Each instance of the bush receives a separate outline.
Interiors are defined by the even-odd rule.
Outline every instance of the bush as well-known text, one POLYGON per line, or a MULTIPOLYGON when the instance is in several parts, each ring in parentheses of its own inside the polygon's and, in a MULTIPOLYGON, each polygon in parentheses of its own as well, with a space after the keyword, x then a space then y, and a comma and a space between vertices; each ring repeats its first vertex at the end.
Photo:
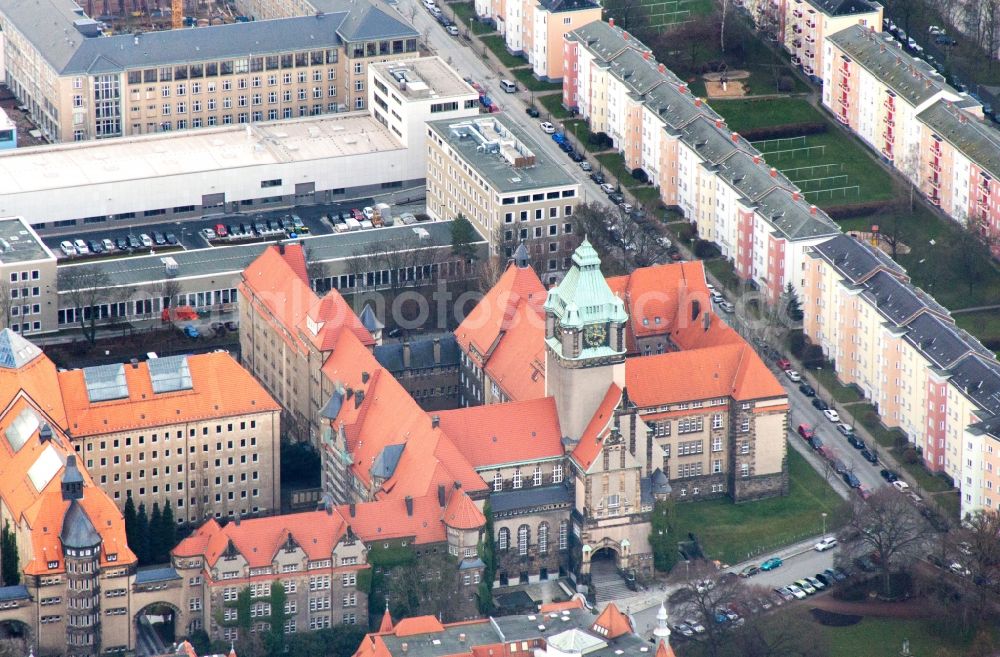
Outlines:
POLYGON ((825 209, 826 213, 833 219, 841 219, 868 216, 888 209, 892 202, 888 200, 872 201, 843 205, 831 206, 825 209))
POLYGON ((613 147, 613 141, 607 133, 603 132, 599 132, 595 133, 591 133, 587 141, 592 145, 601 149, 608 149, 613 147))
POLYGON ((894 443, 895 447, 899 449, 905 449, 909 445, 909 441, 906 435, 901 433, 896 433, 894 443))
POLYGON ((796 137, 806 135, 822 134, 826 132, 828 128, 827 124, 822 122, 808 122, 806 123, 792 123, 788 124, 762 127, 749 129, 741 132, 742 137, 750 141, 796 137))
POLYGON ((715 244, 707 240, 697 239, 695 242, 693 249, 694 255, 698 258, 704 259, 716 257, 719 253, 718 249, 715 244))
POLYGON ((783 75, 778 78, 777 88, 779 92, 786 93, 794 91, 795 85, 794 79, 790 76, 786 75, 783 75))
POLYGON ((803 352, 801 357, 804 367, 808 369, 816 369, 821 367, 824 365, 824 361, 822 349, 819 345, 811 344, 803 348, 803 352))
POLYGON ((640 182, 645 183, 649 183, 649 177, 647 173, 641 168, 634 168, 631 173, 632 178, 640 182))
POLYGON ((805 336, 801 330, 796 330, 791 333, 789 337, 789 349, 792 355, 800 359, 806 346, 805 336))
POLYGON ((916 449, 912 447, 908 447, 903 451, 902 456, 904 462, 911 465, 918 464, 920 461, 920 457, 916 449))

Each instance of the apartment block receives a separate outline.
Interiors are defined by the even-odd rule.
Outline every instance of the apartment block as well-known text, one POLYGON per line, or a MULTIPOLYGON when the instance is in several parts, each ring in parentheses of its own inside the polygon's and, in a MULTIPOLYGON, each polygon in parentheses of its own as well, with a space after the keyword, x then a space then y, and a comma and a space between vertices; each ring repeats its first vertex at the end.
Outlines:
POLYGON ((1000 410, 997 394, 1000 390, 1000 365, 990 351, 956 325, 947 311, 922 291, 912 286, 902 268, 876 248, 850 236, 840 236, 811 249, 805 274, 807 282, 803 297, 804 331, 834 363, 840 381, 855 386, 875 405, 884 424, 902 430, 914 446, 920 449, 924 463, 931 471, 947 473, 961 492, 962 514, 999 505, 993 452, 1000 447, 995 419, 1000 410))
POLYGON ((723 118, 699 98, 694 97, 685 83, 654 59, 646 46, 610 22, 594 22, 565 36, 566 67, 574 72, 564 78, 563 103, 588 120, 592 131, 608 133, 630 169, 642 168, 658 186, 663 203, 678 208, 704 238, 715 242, 743 279, 754 281, 770 301, 776 301, 788 284, 800 291, 805 253, 810 247, 839 233, 839 227, 823 212, 810 203, 796 185, 765 162, 764 156, 739 134, 728 129, 723 118))
POLYGON ((881 32, 884 7, 879 3, 868 0, 780 0, 776 3, 781 16, 780 25, 784 48, 791 54, 793 64, 800 67, 804 73, 817 82, 821 81, 825 68, 824 58, 826 54, 824 46, 826 37, 855 25, 881 32))
POLYGON ((555 281, 570 266, 569 257, 579 242, 573 231, 573 212, 581 198, 581 186, 561 166, 541 153, 531 136, 500 115, 481 118, 431 121, 426 126, 428 154, 427 165, 427 211, 435 219, 452 219, 462 214, 485 236, 494 252, 510 257, 519 241, 524 243, 533 261, 538 264, 546 281, 555 281))
POLYGON ((76 141, 308 116, 367 109, 367 64, 415 56, 418 33, 410 25, 363 0, 331 3, 322 11, 278 19, 131 35, 103 36, 100 25, 71 0, 44 0, 38 3, 11 3, 0 11, 0 27, 3 31, 6 81, 48 140, 76 141), (254 43, 253 55, 248 54, 245 43, 254 43))
POLYGON ((280 510, 280 408, 257 381, 228 353, 215 353, 154 358, 145 361, 68 370, 59 373, 59 387, 71 426, 73 447, 97 484, 122 508, 130 496, 136 505, 172 507, 178 523, 197 523, 209 518, 267 515, 280 510))
POLYGON ((0 218, 0 297, 4 298, 0 309, 0 325, 22 335, 52 331, 55 324, 57 305, 57 290, 56 257, 40 238, 33 228, 21 217, 0 218))

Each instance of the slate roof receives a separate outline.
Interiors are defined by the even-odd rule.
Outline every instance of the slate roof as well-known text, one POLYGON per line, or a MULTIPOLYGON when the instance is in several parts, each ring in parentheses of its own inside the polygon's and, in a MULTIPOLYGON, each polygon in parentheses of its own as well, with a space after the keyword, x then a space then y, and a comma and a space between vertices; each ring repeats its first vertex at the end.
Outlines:
POLYGON ((63 524, 60 534, 60 541, 64 547, 73 548, 92 548, 98 546, 103 540, 80 503, 75 499, 70 502, 69 507, 64 517, 63 524))
POLYGON ((378 478, 387 479, 392 476, 398 463, 400 457, 405 447, 405 443, 387 445, 376 458, 371 468, 371 476, 378 478))
POLYGON ((958 390, 962 392, 979 407, 986 410, 990 415, 1000 414, 1000 365, 993 359, 989 359, 979 355, 969 355, 950 368, 951 382, 958 390))
POLYGON ((790 240, 813 239, 825 236, 833 236, 840 233, 840 227, 822 211, 813 212, 809 203, 801 199, 796 202, 791 191, 783 188, 773 190, 756 201, 758 212, 781 234, 790 240))
POLYGON ((544 505, 568 505, 572 503, 574 498, 572 489, 562 484, 554 484, 554 485, 526 488, 518 490, 507 490, 491 493, 490 498, 491 509, 493 513, 511 513, 520 510, 527 510, 544 505))
POLYGON ((142 584, 180 579, 180 576, 173 567, 157 567, 155 568, 146 568, 137 570, 135 584, 142 584))
POLYGON ((1000 179, 1000 131, 973 115, 960 109, 953 103, 943 100, 939 100, 917 115, 917 119, 927 125, 938 136, 949 143, 981 168, 996 177, 1000 179))
POLYGON ((23 599, 30 599, 30 595, 25 585, 14 585, 10 586, 0 587, 0 601, 7 601, 23 599))
POLYGON ((991 352, 981 345, 975 338, 953 325, 950 321, 929 313, 922 313, 907 324, 907 330, 903 337, 937 368, 946 369, 963 357, 971 353, 979 353, 988 358, 991 356, 991 352))
POLYGON ((835 17, 877 12, 877 7, 866 0, 805 0, 811 5, 826 15, 835 17))
POLYGON ((902 50, 899 44, 883 33, 874 33, 859 25, 855 25, 827 37, 833 44, 912 106, 919 106, 943 91, 948 97, 959 98, 958 91, 946 84, 941 76, 924 60, 912 57, 902 50))
MULTIPOLYGON (((410 370, 430 369, 436 367, 458 367, 460 360, 460 351, 454 334, 445 334, 438 338, 427 338, 409 342, 410 354, 410 370), (436 362, 434 358, 434 341, 439 340, 440 348, 440 362, 436 362)), ((404 342, 379 345, 374 347, 374 355, 378 363, 394 374, 398 374, 404 371, 404 342)))
POLYGON ((169 30, 143 33, 137 39, 129 34, 110 36, 85 36, 74 23, 93 24, 71 0, 34 0, 29 2, 5 2, 4 12, 11 23, 31 41, 54 69, 64 75, 103 73, 188 63, 194 61, 218 60, 303 50, 334 48, 347 41, 418 37, 419 33, 413 27, 364 0, 337 0, 327 3, 316 15, 203 27, 195 29, 169 30))
POLYGON ((892 272, 899 277, 905 277, 905 270, 885 253, 853 237, 842 234, 813 247, 814 257, 820 257, 831 263, 838 272, 852 284, 856 284, 863 281, 880 268, 892 272))
MULTIPOLYGON (((897 326, 904 325, 919 312, 926 309, 932 309, 928 302, 932 301, 924 295, 919 294, 917 289, 886 272, 877 272, 863 284, 866 289, 862 294, 879 312, 897 326)), ((941 314, 947 315, 947 310, 941 314)), ((938 307, 932 310, 939 311, 938 307)))
POLYGON ((651 50, 644 44, 634 37, 624 38, 625 31, 619 27, 610 25, 602 20, 596 20, 567 34, 566 38, 581 42, 592 52, 604 61, 609 61, 626 48, 630 48, 642 51, 651 50))
POLYGON ((540 0, 539 4, 550 12, 554 13, 561 12, 584 10, 600 7, 599 4, 590 0, 540 0))

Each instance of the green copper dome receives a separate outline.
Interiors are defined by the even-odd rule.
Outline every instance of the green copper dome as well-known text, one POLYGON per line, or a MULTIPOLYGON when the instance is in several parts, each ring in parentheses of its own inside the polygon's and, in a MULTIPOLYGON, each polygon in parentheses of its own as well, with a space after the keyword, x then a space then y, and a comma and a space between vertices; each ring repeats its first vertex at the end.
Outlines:
POLYGON ((600 270, 600 258, 588 240, 584 239, 572 256, 573 265, 559 285, 549 291, 544 307, 546 313, 552 313, 563 328, 582 328, 589 325, 604 323, 623 323, 628 319, 623 301, 612 292, 600 270))

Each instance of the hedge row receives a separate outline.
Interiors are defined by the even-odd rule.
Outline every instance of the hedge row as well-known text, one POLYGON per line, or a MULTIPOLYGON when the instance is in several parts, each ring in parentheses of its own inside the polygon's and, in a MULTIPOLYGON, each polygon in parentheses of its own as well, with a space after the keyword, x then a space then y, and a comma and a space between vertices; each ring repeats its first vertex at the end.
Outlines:
POLYGON ((750 141, 756 141, 768 139, 776 139, 798 137, 825 133, 828 129, 828 124, 823 121, 814 122, 796 123, 748 129, 740 132, 741 136, 750 141))

